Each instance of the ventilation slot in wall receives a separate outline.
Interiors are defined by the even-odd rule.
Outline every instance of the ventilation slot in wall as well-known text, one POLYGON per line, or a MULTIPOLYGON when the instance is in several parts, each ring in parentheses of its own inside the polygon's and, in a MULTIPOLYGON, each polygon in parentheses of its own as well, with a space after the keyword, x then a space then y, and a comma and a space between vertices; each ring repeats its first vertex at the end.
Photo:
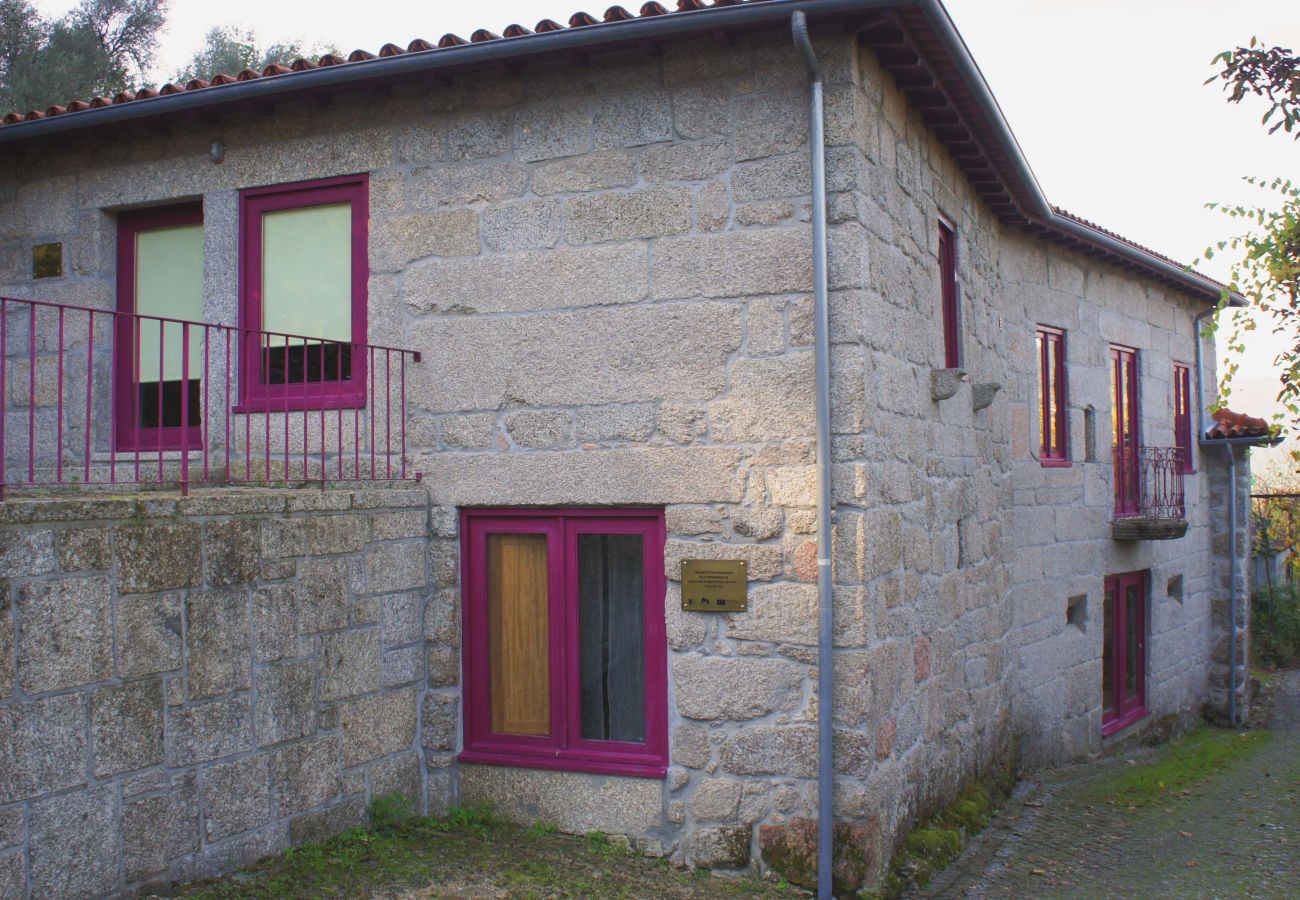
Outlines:
POLYGON ((1172 576, 1168 581, 1167 586, 1167 593, 1170 598, 1180 603, 1183 603, 1183 576, 1180 574, 1172 576))
POLYGON ((1066 619, 1067 625, 1073 626, 1081 631, 1086 631, 1087 613, 1087 595, 1078 595, 1068 598, 1067 602, 1066 619))

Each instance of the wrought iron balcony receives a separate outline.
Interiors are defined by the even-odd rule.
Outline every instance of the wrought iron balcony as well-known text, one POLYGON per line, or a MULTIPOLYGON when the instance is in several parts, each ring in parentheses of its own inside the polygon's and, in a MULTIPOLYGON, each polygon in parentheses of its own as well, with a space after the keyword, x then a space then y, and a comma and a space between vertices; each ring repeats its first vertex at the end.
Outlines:
POLYGON ((1117 540, 1166 540, 1183 537, 1187 529, 1182 449, 1174 447, 1133 447, 1115 449, 1114 454, 1115 509, 1111 536, 1117 540))
POLYGON ((253 484, 311 482, 397 481, 420 478, 408 465, 406 430, 408 370, 419 354, 398 348, 39 301, 0 297, 0 502, 9 488, 84 485, 167 484, 186 490, 190 484, 253 484))

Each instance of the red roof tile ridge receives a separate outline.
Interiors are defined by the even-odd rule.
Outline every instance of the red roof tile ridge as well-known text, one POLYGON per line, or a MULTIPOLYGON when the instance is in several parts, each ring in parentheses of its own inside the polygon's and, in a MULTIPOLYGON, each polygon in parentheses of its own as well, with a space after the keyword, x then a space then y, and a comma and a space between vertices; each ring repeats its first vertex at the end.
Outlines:
POLYGON ((1221 408, 1211 413, 1217 424, 1207 432, 1207 437, 1214 439, 1242 437, 1264 437, 1270 433, 1270 426, 1265 419, 1235 412, 1226 408, 1221 408))
MULTIPOLYGON (((583 11, 574 12, 566 26, 552 19, 543 19, 531 30, 519 24, 511 24, 499 35, 485 28, 474 31, 469 40, 453 34, 444 35, 436 45, 422 39, 413 39, 405 50, 394 44, 385 44, 377 54, 363 49, 355 50, 345 57, 327 53, 315 61, 300 57, 287 65, 272 64, 261 71, 246 69, 236 74, 214 73, 206 78, 195 78, 185 83, 166 84, 159 90, 144 88, 133 94, 123 91, 110 101, 117 104, 151 99, 266 77, 289 75, 324 66, 366 62, 401 55, 408 52, 424 52, 470 44, 525 37, 530 35, 623 22, 644 18, 763 2, 768 0, 677 0, 675 11, 654 0, 650 0, 641 6, 636 14, 619 5, 609 6, 600 18, 583 11)), ((106 105, 94 98, 89 101, 76 100, 25 113, 14 111, 3 116, 0 127, 6 127, 51 116, 73 113, 106 105)))
POLYGON ((1215 285, 1226 290, 1227 286, 1179 261, 1167 256, 1087 219, 1053 204, 1052 209, 1057 215, 1075 222, 1123 243, 1147 255, 1158 259, 1196 275, 1215 285))

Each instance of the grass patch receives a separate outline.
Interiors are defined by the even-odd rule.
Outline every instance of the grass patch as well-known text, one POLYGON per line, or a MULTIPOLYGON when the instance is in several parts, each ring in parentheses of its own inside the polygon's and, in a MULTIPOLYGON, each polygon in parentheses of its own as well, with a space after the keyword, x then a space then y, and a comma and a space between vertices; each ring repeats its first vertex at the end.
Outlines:
POLYGON ((893 860, 889 871, 878 888, 860 895, 871 900, 891 900, 900 896, 910 887, 925 885, 959 856, 967 840, 986 826, 996 806, 993 792, 986 783, 974 783, 968 787, 956 801, 929 820, 911 831, 893 860))
POLYGON ((1152 759, 1129 766, 1092 786, 1084 799, 1137 808, 1157 805, 1187 794, 1195 787, 1261 748, 1272 737, 1269 732, 1261 730, 1242 732, 1212 728, 1203 725, 1182 739, 1163 748, 1152 759))

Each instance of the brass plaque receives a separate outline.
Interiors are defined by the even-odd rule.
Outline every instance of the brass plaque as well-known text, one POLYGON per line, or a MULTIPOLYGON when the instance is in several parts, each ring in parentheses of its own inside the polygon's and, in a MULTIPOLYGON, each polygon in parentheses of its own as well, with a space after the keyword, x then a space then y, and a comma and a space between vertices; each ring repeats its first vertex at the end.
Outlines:
POLYGON ((718 612, 742 612, 747 610, 747 566, 743 560, 683 560, 681 565, 682 609, 689 611, 718 612))

